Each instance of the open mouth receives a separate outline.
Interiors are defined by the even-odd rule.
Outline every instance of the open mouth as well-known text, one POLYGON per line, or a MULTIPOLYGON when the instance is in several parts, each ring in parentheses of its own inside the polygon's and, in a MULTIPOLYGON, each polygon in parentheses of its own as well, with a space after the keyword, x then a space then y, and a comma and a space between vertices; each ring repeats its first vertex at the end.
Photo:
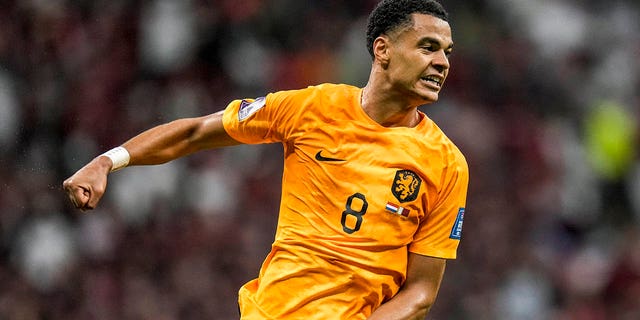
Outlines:
POLYGON ((442 77, 434 75, 430 75, 422 77, 421 78, 421 79, 434 85, 438 87, 439 88, 441 87, 444 79, 442 77))

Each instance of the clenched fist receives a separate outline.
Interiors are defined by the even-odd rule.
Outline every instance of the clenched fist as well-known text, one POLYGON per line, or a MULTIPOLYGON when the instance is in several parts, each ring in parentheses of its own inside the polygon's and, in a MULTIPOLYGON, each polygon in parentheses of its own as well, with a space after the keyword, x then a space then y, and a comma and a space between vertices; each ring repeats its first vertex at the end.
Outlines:
POLYGON ((104 156, 100 156, 95 158, 63 182, 63 187, 73 205, 77 208, 83 211, 87 210, 91 210, 95 208, 106 190, 108 173, 110 172, 113 164, 109 158, 104 156))

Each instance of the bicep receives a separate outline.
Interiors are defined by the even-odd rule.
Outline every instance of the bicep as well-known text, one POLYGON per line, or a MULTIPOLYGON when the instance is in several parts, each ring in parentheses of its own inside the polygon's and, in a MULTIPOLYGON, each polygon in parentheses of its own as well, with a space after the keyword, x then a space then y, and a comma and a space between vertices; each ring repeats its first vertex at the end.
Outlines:
POLYGON ((446 263, 445 259, 438 258, 421 255, 410 252, 408 258, 407 277, 405 283, 397 294, 390 300, 383 304, 370 315, 369 320, 373 320, 382 319, 386 320, 393 319, 423 319, 428 313, 436 298, 444 272, 446 263))
POLYGON ((435 301, 437 296, 446 266, 446 260, 441 258, 432 257, 409 252, 407 272, 407 278, 401 290, 398 295, 402 295, 405 301, 414 301, 412 316, 406 319, 424 318, 431 308, 435 301))
POLYGON ((218 112, 207 116, 195 118, 186 118, 180 119, 151 128, 139 134, 125 142, 122 146, 126 148, 130 155, 129 165, 151 165, 164 163, 175 159, 201 150, 240 144, 227 134, 223 126, 222 119, 223 112, 218 112))
POLYGON ((198 150, 215 148, 220 147, 236 145, 241 143, 231 137, 224 128, 223 121, 222 121, 224 110, 199 118, 199 124, 195 129, 191 137, 192 145, 196 146, 198 150))
POLYGON ((419 296, 419 300, 423 300, 427 305, 431 305, 434 302, 442 280, 446 265, 446 259, 432 257, 409 252, 407 275, 403 290, 410 290, 419 296))

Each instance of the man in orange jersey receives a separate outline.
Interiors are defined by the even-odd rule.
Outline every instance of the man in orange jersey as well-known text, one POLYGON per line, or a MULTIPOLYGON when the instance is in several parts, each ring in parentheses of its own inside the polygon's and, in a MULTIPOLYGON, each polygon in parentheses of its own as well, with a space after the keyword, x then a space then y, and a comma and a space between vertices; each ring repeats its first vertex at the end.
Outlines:
POLYGON ((423 319, 436 299, 445 268, 446 259, 454 259, 461 235, 468 181, 468 167, 463 155, 443 133, 418 107, 436 101, 450 68, 448 59, 453 43, 447 12, 434 0, 383 0, 370 14, 367 35, 368 48, 373 60, 369 81, 364 88, 340 84, 323 84, 299 90, 275 92, 259 98, 232 101, 224 110, 204 117, 181 119, 149 129, 117 147, 95 158, 62 184, 74 205, 81 210, 94 209, 105 190, 108 173, 126 166, 159 164, 202 150, 244 143, 282 143, 284 147, 283 187, 277 231, 271 251, 265 260, 257 278, 245 284, 238 293, 241 319, 423 319))

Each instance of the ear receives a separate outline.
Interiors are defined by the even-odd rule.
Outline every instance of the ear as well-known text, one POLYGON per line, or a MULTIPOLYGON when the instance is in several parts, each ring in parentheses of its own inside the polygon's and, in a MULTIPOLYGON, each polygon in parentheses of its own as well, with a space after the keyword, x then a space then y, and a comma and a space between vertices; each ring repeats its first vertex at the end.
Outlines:
POLYGON ((390 38, 385 35, 381 35, 374 40, 373 44, 373 48, 374 60, 378 61, 384 68, 389 64, 390 50, 390 38))

